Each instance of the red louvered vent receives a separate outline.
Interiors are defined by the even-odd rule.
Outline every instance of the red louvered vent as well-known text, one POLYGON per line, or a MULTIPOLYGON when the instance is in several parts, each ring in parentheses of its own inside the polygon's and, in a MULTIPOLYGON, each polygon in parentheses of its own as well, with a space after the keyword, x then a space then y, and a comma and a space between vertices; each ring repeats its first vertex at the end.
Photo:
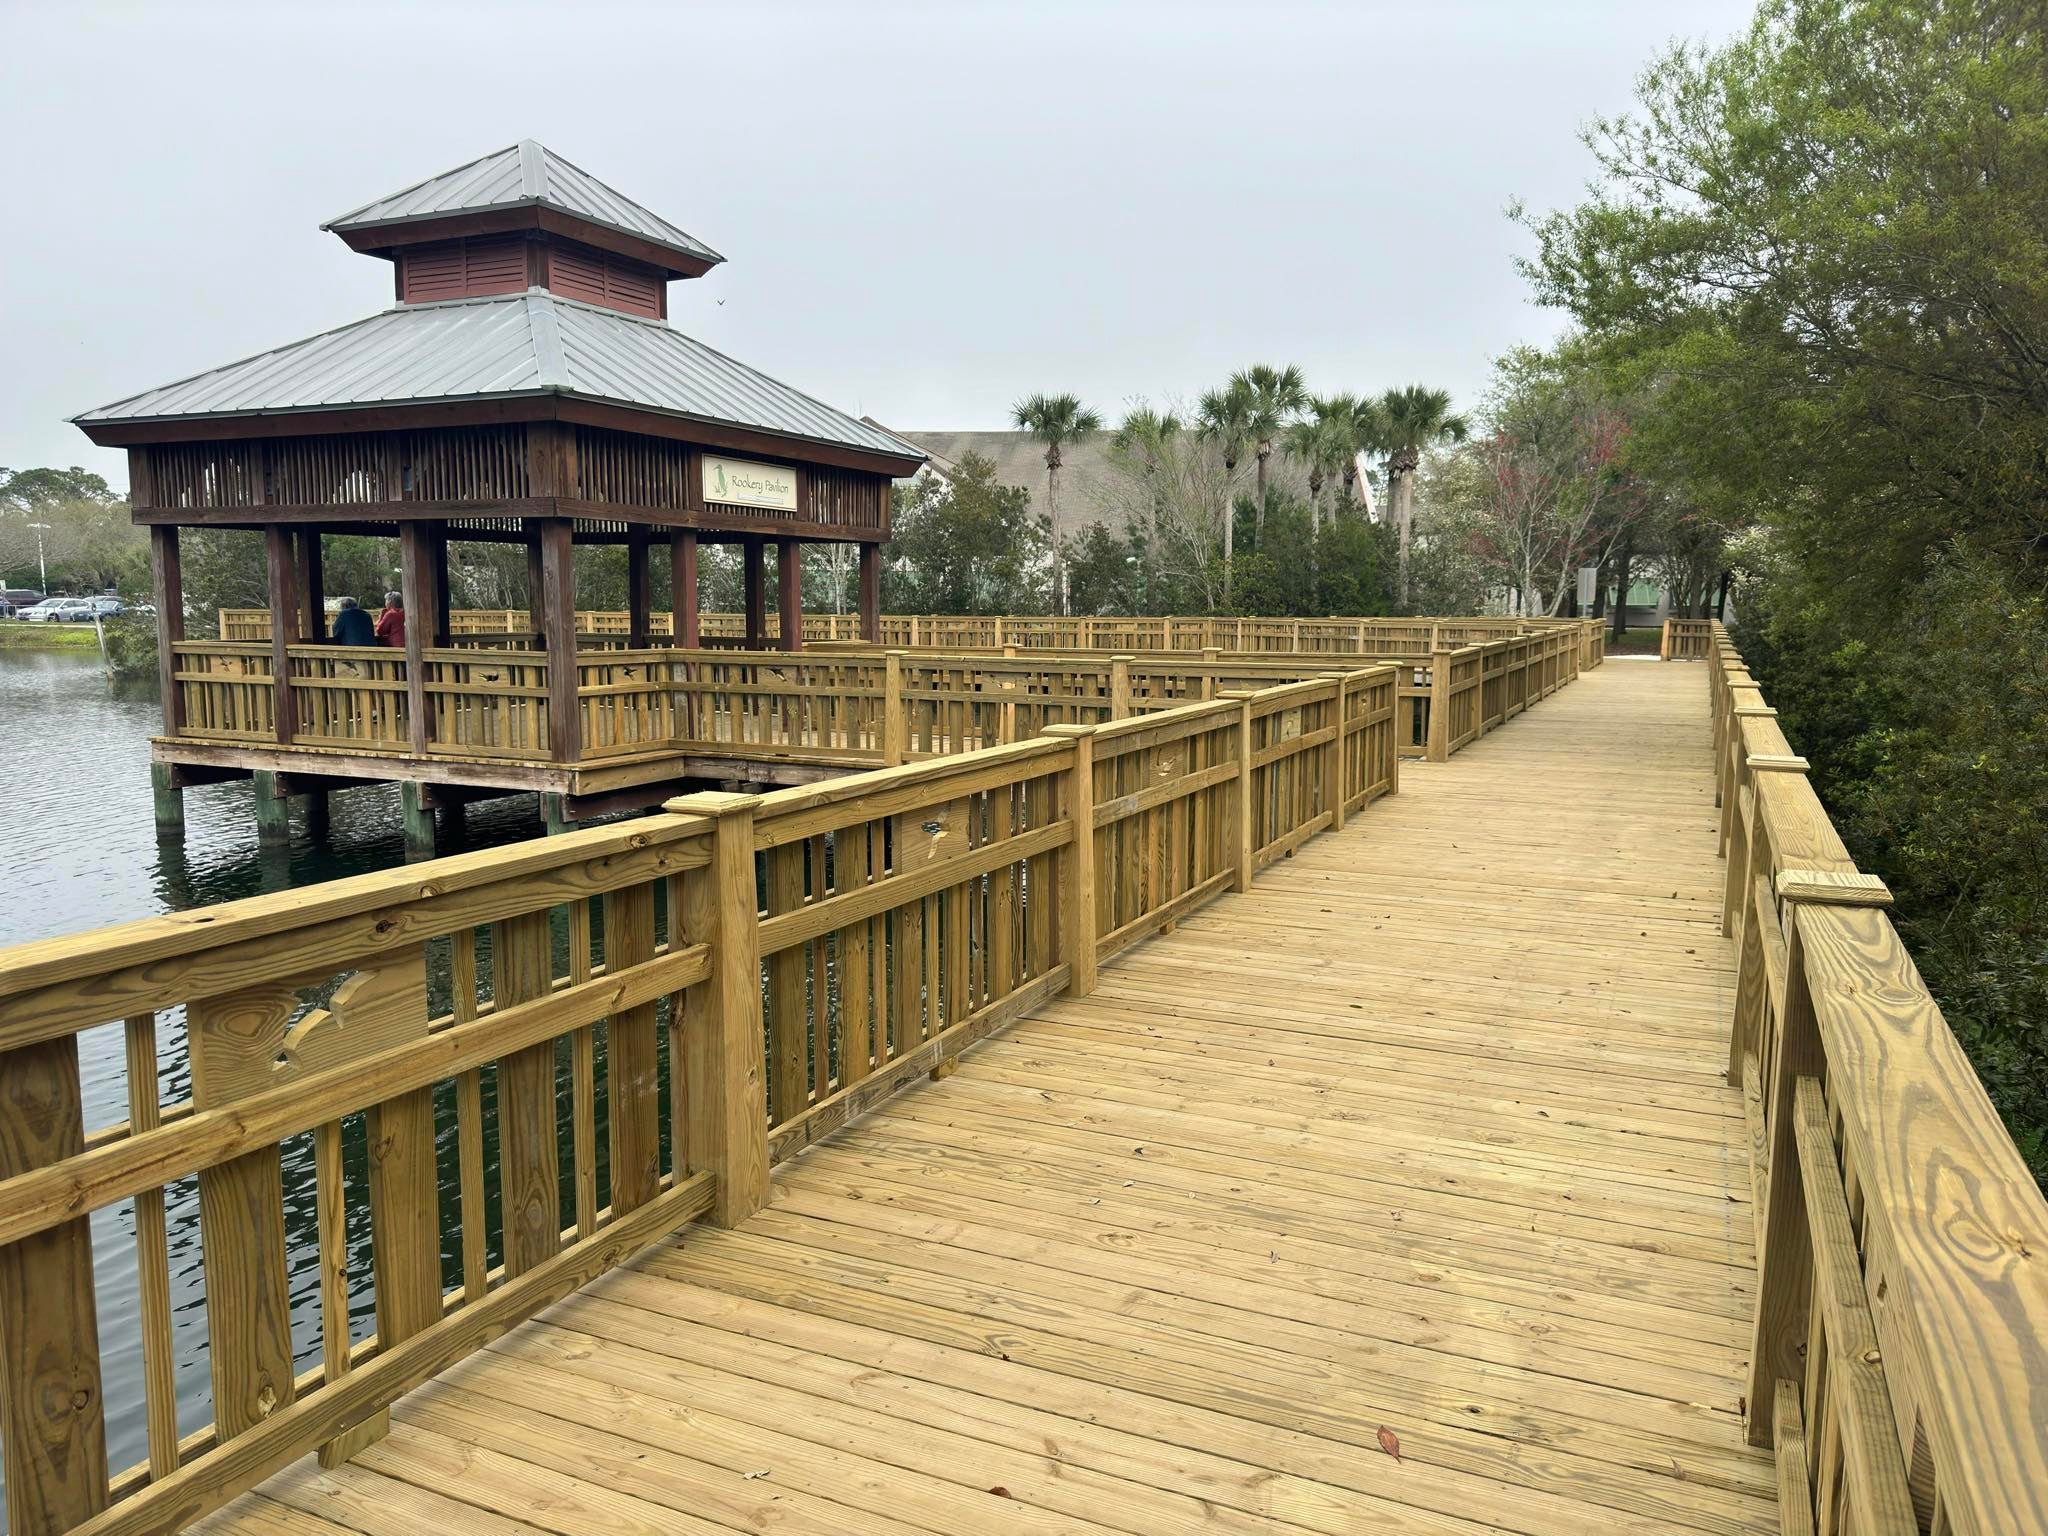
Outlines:
POLYGON ((548 288, 562 296, 651 318, 664 317, 665 282, 657 269, 614 254, 575 244, 555 243, 548 250, 548 288))
POLYGON ((519 236, 510 235, 468 238, 428 244, 405 250, 400 255, 400 294, 403 302, 412 303, 523 291, 527 286, 525 241, 519 236))

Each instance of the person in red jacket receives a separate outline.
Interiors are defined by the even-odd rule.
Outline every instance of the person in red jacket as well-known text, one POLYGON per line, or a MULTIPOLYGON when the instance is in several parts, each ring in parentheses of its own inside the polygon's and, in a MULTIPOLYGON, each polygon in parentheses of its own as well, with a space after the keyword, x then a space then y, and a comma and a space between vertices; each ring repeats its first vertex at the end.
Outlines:
POLYGON ((376 622, 375 634, 378 644, 404 649, 405 644, 405 616, 400 592, 390 591, 385 594, 385 605, 376 622))

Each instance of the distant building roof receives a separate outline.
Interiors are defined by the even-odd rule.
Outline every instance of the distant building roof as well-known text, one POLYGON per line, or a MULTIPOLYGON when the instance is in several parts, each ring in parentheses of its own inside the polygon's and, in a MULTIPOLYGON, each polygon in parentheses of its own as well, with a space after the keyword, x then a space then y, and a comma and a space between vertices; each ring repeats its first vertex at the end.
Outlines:
MULTIPOLYGON (((1027 431, 907 431, 897 434, 931 456, 933 469, 948 473, 971 452, 994 463, 997 481, 1029 490, 1034 512, 1043 512, 1046 483, 1045 445, 1027 431)), ((1063 446, 1059 488, 1059 533, 1075 533, 1110 518, 1117 501, 1113 477, 1118 473, 1110 458, 1113 433, 1102 431, 1063 446)), ((1306 476, 1284 453, 1276 452, 1271 463, 1275 483, 1305 496, 1306 476)))
POLYGON ((667 248, 701 265, 725 260, 712 248, 531 139, 519 142, 364 205, 323 224, 321 229, 341 233, 502 209, 548 207, 667 248))
POLYGON ((532 289, 522 293, 398 306, 360 321, 109 404, 73 418, 78 425, 222 416, 246 416, 490 398, 556 395, 744 427, 797 439, 910 459, 924 452, 889 432, 849 416, 659 322, 532 289))

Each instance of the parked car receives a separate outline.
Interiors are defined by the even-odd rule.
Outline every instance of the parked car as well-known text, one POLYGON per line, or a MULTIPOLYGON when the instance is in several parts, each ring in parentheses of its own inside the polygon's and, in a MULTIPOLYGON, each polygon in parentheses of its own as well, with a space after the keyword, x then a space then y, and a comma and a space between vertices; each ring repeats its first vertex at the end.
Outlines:
POLYGON ((22 610, 19 616, 30 622, 48 622, 56 619, 60 609, 73 600, 65 598, 47 598, 22 610))
POLYGON ((44 600, 45 594, 35 589, 0 589, 0 608, 5 608, 5 614, 0 616, 18 617, 28 608, 44 600))
POLYGON ((98 613, 97 600, 92 598, 69 598, 59 602, 53 617, 56 621, 70 623, 91 623, 98 613))
POLYGON ((94 612, 101 618, 115 617, 127 611, 127 607, 118 596, 110 594, 100 594, 85 600, 94 612))

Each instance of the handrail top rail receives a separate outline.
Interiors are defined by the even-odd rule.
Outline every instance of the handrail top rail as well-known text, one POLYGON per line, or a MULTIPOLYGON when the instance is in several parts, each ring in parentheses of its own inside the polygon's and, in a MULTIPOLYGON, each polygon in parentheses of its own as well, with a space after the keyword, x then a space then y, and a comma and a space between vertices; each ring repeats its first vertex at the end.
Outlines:
MULTIPOLYGON (((0 1050, 73 1032, 73 1025, 37 1027, 21 1016, 20 999, 91 974, 156 966, 297 928, 375 913, 380 908, 448 896, 565 867, 679 844, 708 834, 712 824, 702 816, 665 812, 624 822, 578 829, 545 838, 446 856, 394 869, 368 872, 285 891, 267 893, 0 949, 0 1050)), ((101 1010, 111 1019, 129 1005, 124 1003, 101 1010)))

